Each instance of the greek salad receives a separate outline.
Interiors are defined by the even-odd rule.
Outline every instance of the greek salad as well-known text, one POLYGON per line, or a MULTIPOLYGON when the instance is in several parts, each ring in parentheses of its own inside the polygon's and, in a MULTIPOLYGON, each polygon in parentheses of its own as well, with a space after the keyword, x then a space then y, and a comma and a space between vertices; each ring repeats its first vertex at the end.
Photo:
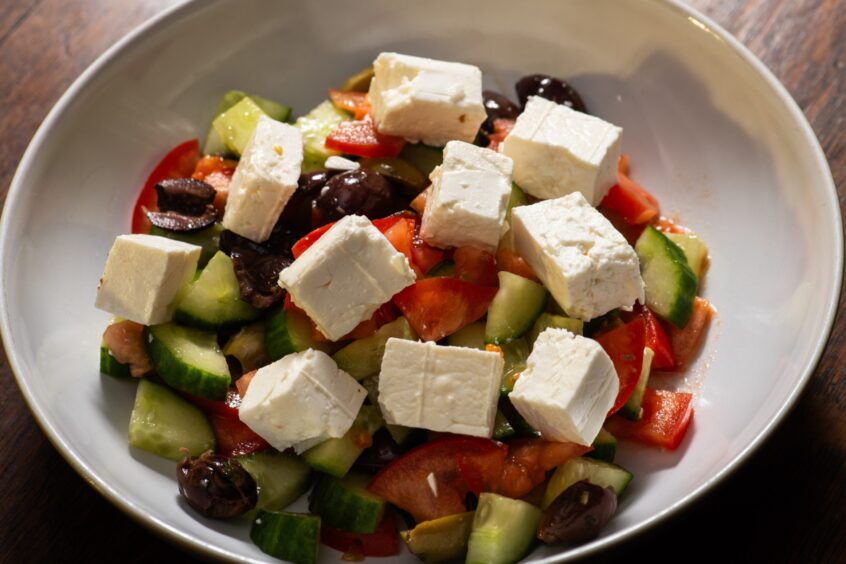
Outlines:
POLYGON ((516 82, 517 100, 482 88, 482 71, 473 65, 381 52, 371 66, 328 91, 328 99, 294 120, 287 105, 245 92, 225 92, 204 142, 190 140, 172 149, 151 173, 135 204, 130 234, 117 236, 106 261, 95 304, 114 316, 102 338, 100 371, 138 384, 127 437, 131 446, 176 461, 176 487, 192 509, 211 519, 243 519, 256 545, 268 555, 298 563, 315 563, 322 544, 340 550, 346 560, 399 554, 402 543, 423 561, 517 562, 538 542, 567 546, 592 540, 612 517, 633 475, 614 461, 619 439, 671 450, 681 445, 693 417, 692 394, 658 388, 650 374, 682 372, 696 354, 713 313, 709 302, 697 295, 707 263, 707 246, 696 234, 661 216, 658 201, 630 176, 628 157, 621 153, 622 129, 591 114, 579 93, 563 79, 537 73, 516 82), (289 506, 307 493, 309 513, 289 512, 289 506))

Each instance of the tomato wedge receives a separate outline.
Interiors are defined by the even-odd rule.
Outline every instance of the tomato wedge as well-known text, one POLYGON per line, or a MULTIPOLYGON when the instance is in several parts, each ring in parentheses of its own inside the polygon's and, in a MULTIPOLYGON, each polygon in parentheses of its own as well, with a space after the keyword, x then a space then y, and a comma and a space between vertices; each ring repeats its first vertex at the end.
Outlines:
POLYGON ((658 201, 646 190, 628 176, 628 155, 621 155, 618 167, 618 183, 610 188, 607 194, 600 203, 600 206, 618 213, 628 224, 637 225, 648 223, 657 217, 659 213, 658 201))
POLYGON ((502 475, 497 490, 492 490, 508 497, 517 498, 525 496, 546 479, 546 472, 559 466, 571 458, 580 456, 592 450, 592 447, 568 442, 552 442, 537 438, 517 439, 509 443, 509 452, 505 462, 502 475))
POLYGON ((688 429, 694 413, 692 405, 692 394, 688 393, 659 390, 647 387, 644 394, 642 405, 643 412, 640 421, 630 421, 620 416, 611 417, 606 423, 607 430, 615 436, 620 438, 629 439, 649 445, 656 446, 670 450, 676 449, 683 439, 688 429))
POLYGON ((154 186, 163 180, 179 178, 190 178, 200 157, 200 148, 198 139, 194 139, 183 143, 172 149, 156 166, 148 177, 135 203, 132 220, 132 233, 149 233, 151 225, 146 215, 146 209, 153 210, 157 208, 157 194, 154 186))
POLYGON ((668 325, 669 335, 675 357, 675 369, 681 369, 691 362, 695 357, 700 348, 714 312, 713 308, 708 301, 700 297, 696 297, 693 306, 693 312, 688 323, 684 328, 680 329, 670 324, 668 325))
POLYGON ((507 271, 540 283, 540 281, 532 269, 525 260, 512 250, 503 248, 498 250, 496 256, 496 263, 498 271, 507 271))
POLYGON ((348 91, 333 89, 329 89, 329 95, 331 102, 338 108, 353 113, 355 120, 361 120, 370 113, 371 107, 367 92, 348 91))
POLYGON ((453 259, 455 266, 455 277, 461 280, 484 286, 498 286, 497 266, 495 256, 489 252, 473 247, 467 246, 456 248, 453 254, 453 259))
POLYGON ((371 318, 363 321, 348 334, 339 340, 355 339, 354 340, 365 338, 374 334, 379 328, 388 323, 398 318, 398 312, 396 307, 391 301, 381 306, 376 310, 371 318))
POLYGON ((320 533, 322 543, 344 553, 342 560, 357 561, 364 557, 385 557, 399 554, 400 550, 396 522, 394 515, 389 510, 374 532, 369 534, 353 533, 321 524, 320 533))
POLYGON ((397 157, 405 144, 405 140, 400 137, 385 135, 378 132, 371 117, 367 115, 364 119, 353 121, 343 121, 328 135, 325 141, 326 147, 343 153, 367 158, 388 157, 397 157))
MULTIPOLYGON (((268 449, 270 445, 239 419, 238 410, 241 403, 241 396, 238 389, 233 387, 229 389, 225 400, 217 401, 182 393, 184 397, 196 405, 207 414, 216 438, 217 446, 216 453, 228 456, 238 456, 268 449)), ((243 377, 252 377, 254 372, 243 377)))
POLYGON ((660 370, 663 369, 673 369, 676 365, 672 345, 668 336, 660 322, 647 306, 640 306, 640 313, 644 320, 645 332, 645 346, 650 348, 654 353, 651 368, 660 370))
POLYGON ((608 415, 614 414, 626 403, 634 390, 642 370, 643 356, 643 350, 645 346, 645 326, 644 319, 638 315, 633 321, 596 336, 595 340, 600 344, 612 360, 619 379, 619 389, 617 397, 608 415))
POLYGON ((399 308, 420 337, 424 340, 437 340, 455 332, 482 317, 486 312, 497 291, 496 287, 486 287, 451 278, 430 278, 420 280, 395 295, 393 301, 399 308))
POLYGON ((471 490, 464 475, 470 476, 477 486, 495 483, 499 479, 508 449, 504 444, 489 439, 461 436, 447 436, 415 448, 381 470, 373 479, 368 487, 369 490, 409 513, 419 522, 466 511, 466 496, 471 490))

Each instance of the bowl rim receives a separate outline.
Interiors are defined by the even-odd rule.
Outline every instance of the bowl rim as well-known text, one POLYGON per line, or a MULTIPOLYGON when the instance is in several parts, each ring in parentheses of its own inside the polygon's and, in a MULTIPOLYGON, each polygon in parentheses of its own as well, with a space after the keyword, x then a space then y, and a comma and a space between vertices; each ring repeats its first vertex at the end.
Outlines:
MULTIPOLYGON (((146 512, 123 496, 72 450, 51 421, 46 409, 42 409, 29 386, 18 358, 8 313, 6 277, 9 269, 5 267, 10 259, 10 224, 24 198, 24 180, 52 129, 66 109, 95 77, 120 58, 124 51, 145 38, 167 22, 184 18, 210 6, 212 2, 200 0, 183 0, 154 15, 130 31, 95 59, 73 82, 52 107, 32 138, 20 161, 10 184, 4 208, 0 217, 0 332, 10 367, 27 405, 47 438, 72 468, 99 494, 135 521, 170 542, 214 558, 254 562, 251 557, 231 552, 169 525, 152 514, 146 512)), ((641 522, 585 545, 560 552, 540 560, 549 563, 579 558, 598 553, 640 535, 691 505, 738 469, 781 423, 794 406, 814 371, 826 347, 835 321, 843 279, 844 252, 842 215, 836 188, 826 157, 805 115, 787 90, 767 67, 741 42, 708 17, 679 0, 650 0, 684 17, 699 30, 728 45, 774 92, 799 128, 799 133, 813 152, 815 164, 823 173, 829 212, 838 235, 834 248, 836 260, 832 291, 825 308, 825 326, 808 362, 800 368, 800 377, 775 415, 751 441, 726 465, 697 488, 670 506, 641 522)), ((227 0, 212 0, 216 3, 227 0)))

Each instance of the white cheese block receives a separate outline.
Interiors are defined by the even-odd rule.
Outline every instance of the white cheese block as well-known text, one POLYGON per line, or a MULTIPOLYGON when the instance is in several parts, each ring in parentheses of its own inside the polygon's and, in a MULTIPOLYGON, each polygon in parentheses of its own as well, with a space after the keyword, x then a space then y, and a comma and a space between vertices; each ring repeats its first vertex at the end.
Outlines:
POLYGON ((280 452, 292 446, 299 453, 329 438, 338 438, 343 436, 351 426, 366 396, 366 390, 348 374, 340 369, 331 357, 320 351, 309 349, 302 352, 290 354, 275 362, 259 369, 254 376, 242 400, 239 410, 239 419, 280 452))
POLYGON ((473 246, 491 252, 495 251, 502 233, 511 189, 512 160, 491 150, 460 141, 451 141, 445 146, 443 163, 430 174, 432 185, 427 198, 421 226, 421 237, 430 244, 441 247, 473 246))
POLYGON ((303 160, 303 138, 300 129, 262 115, 246 146, 230 182, 228 198, 222 223, 225 228, 253 241, 262 242, 268 239, 284 207, 296 189, 303 160))
POLYGON ((631 309, 636 299, 644 303, 644 288, 637 256, 634 250, 605 217, 588 203, 581 193, 577 192, 566 196, 512 209, 511 224, 515 245, 518 253, 531 267, 558 303, 570 316, 587 321, 617 308, 631 309))
POLYGON ((379 376, 379 404, 386 421, 391 424, 490 438, 492 434, 504 364, 500 354, 462 347, 440 346, 432 342, 420 342, 391 338, 387 342, 379 376))
POLYGON ((486 118, 482 95, 482 74, 480 68, 470 65, 391 53, 381 53, 374 61, 374 77, 370 84, 369 97, 376 126, 381 133, 403 137, 413 142, 420 141, 429 145, 442 146, 451 140, 473 141, 480 125, 486 118))
POLYGON ((166 323, 171 320, 179 298, 194 276, 202 249, 198 246, 161 237, 143 234, 118 236, 109 252, 103 275, 100 281, 95 303, 96 307, 128 320, 147 325, 166 323))
POLYGON ((327 158, 324 165, 325 169, 343 171, 356 170, 360 168, 360 164, 358 162, 336 155, 332 155, 327 158))
POLYGON ((352 330, 362 321, 370 318, 375 311, 395 294, 415 282, 415 275, 404 255, 396 250, 382 234, 366 217, 352 215, 341 219, 279 275, 279 285, 288 291, 294 303, 305 311, 324 335, 331 340, 338 340, 352 330))
POLYGON ((599 344, 594 340, 575 335, 567 330, 549 328, 539 335, 527 360, 527 366, 516 382, 509 398, 513 405, 532 427, 541 432, 544 438, 555 441, 567 441, 590 446, 598 434, 617 396, 619 381, 612 361, 599 344))
POLYGON ((576 111, 566 106, 536 96, 530 97, 523 112, 518 117, 514 127, 499 148, 500 152, 511 157, 514 162, 513 179, 524 191, 540 199, 556 198, 573 192, 581 192, 595 207, 604 198, 609 188, 616 183, 622 129, 599 118, 576 111))

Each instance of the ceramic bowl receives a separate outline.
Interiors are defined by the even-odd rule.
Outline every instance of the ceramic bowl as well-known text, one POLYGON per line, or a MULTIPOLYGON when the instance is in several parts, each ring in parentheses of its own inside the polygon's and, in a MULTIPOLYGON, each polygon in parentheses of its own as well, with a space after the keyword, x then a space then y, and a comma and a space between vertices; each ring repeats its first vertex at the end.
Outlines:
MULTIPOLYGON (((631 154, 633 176, 660 198, 664 212, 696 231, 710 245, 711 265, 703 293, 720 311, 702 354, 681 385, 696 390, 696 417, 683 445, 672 454, 624 445, 618 461, 636 475, 614 519, 595 542, 574 548, 541 547, 528 560, 553 562, 593 553, 649 527, 700 496, 748 457, 795 402, 823 349, 833 319, 842 271, 842 231, 835 189, 824 156, 805 118, 781 85, 745 48, 713 23, 680 4, 666 1, 619 2, 615 0, 540 1, 521 4, 506 0, 362 1, 353 9, 338 1, 223 0, 183 4, 158 16, 115 45, 73 84, 38 130, 14 177, 0 228, 0 322, 8 356, 27 402, 48 436, 72 466, 101 493, 135 519, 173 540, 212 557, 252 562, 267 559, 248 539, 248 524, 204 520, 179 500, 172 463, 127 447, 126 431, 135 386, 98 375, 98 346, 108 315, 93 308, 95 292, 108 249, 117 235, 128 231, 132 203, 147 173, 170 147, 205 133, 221 92, 234 87, 276 99, 303 113, 326 97, 326 90, 385 50, 476 64, 482 68, 487 86, 513 96, 512 83, 523 74, 542 72, 567 78, 580 90, 592 112, 624 128, 623 150, 631 154)), ((336 562, 339 554, 323 548, 322 559, 336 562)), ((414 560, 406 553, 391 562, 414 560)))

